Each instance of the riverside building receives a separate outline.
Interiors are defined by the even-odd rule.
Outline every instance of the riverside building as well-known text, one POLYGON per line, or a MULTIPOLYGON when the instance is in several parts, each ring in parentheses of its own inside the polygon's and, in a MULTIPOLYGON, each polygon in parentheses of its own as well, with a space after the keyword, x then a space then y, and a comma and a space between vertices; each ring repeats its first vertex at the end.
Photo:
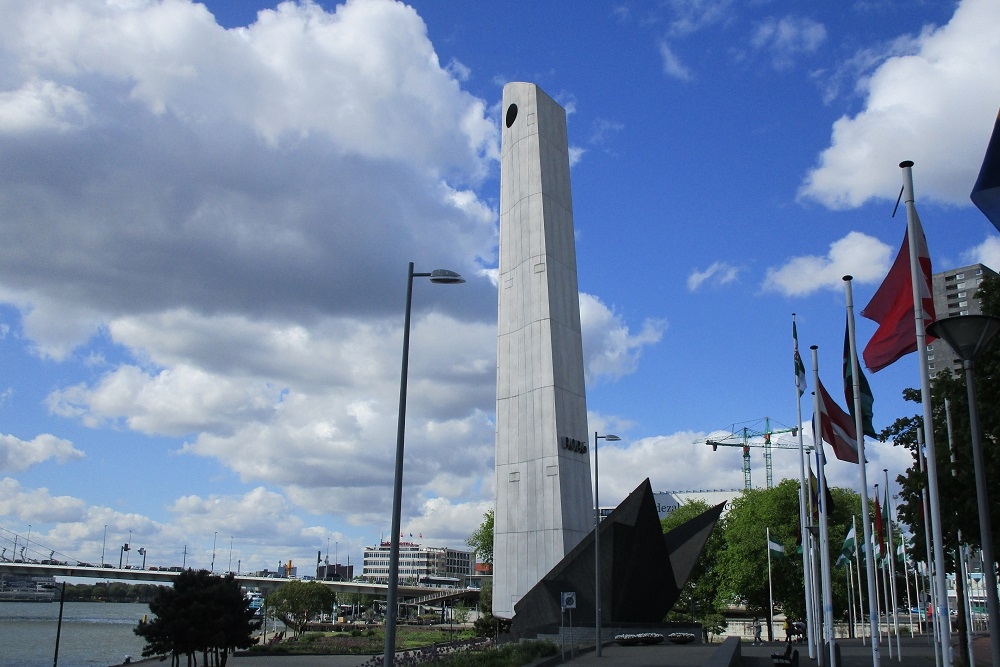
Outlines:
MULTIPOLYGON (((449 587, 466 588, 473 574, 473 561, 472 552, 444 547, 426 547, 416 543, 401 541, 399 549, 399 583, 425 585, 433 587, 449 587)), ((366 547, 364 553, 362 577, 373 583, 388 584, 388 579, 391 542, 383 541, 377 546, 366 547)))

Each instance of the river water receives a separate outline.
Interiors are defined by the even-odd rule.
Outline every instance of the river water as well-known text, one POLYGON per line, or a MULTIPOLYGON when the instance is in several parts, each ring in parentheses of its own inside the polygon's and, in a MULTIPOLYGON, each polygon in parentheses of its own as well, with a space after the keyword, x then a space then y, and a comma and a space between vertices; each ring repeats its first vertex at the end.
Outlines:
MULTIPOLYGON (((149 615, 148 604, 125 603, 66 602, 64 607, 58 657, 59 667, 104 667, 121 664, 125 655, 132 656, 133 661, 140 660, 144 640, 133 633, 133 629, 144 615, 149 615)), ((59 603, 17 602, 0 602, 0 667, 51 667, 53 663, 59 608, 59 603)))

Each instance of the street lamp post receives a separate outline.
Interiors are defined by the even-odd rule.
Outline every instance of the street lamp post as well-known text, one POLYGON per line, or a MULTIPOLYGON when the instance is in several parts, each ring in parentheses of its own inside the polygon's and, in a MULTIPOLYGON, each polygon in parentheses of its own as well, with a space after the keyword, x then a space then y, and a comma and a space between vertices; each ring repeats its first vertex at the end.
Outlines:
POLYGON ((213 551, 211 565, 211 572, 214 573, 214 566, 216 554, 217 535, 217 531, 215 531, 213 541, 213 551))
POLYGON ((979 416, 975 386, 974 359, 1000 329, 1000 318, 983 315, 965 315, 941 319, 928 326, 927 332, 947 342, 962 360, 965 369, 970 421, 970 429, 983 557, 983 573, 985 581, 990 633, 994 636, 991 642, 992 667, 1000 667, 1000 643, 997 639, 997 633, 1000 626, 1000 611, 992 545, 992 527, 985 469, 983 460, 979 416))
POLYGON ((233 537, 231 536, 230 540, 230 544, 229 561, 228 572, 231 572, 232 555, 233 551, 233 537))
POLYGON ((400 527, 406 402, 410 323, 413 282, 413 277, 428 277, 432 283, 445 284, 457 284, 466 282, 459 274, 449 270, 437 269, 429 273, 414 273, 414 262, 409 262, 404 319, 402 357, 394 476, 389 576, 388 582, 384 655, 384 667, 392 667, 395 653, 396 620, 398 592, 398 578, 400 554, 400 527))
POLYGON ((595 552, 594 564, 595 574, 595 623, 596 657, 602 657, 601 628, 601 580, 599 531, 601 520, 599 494, 598 440, 603 439, 609 442, 619 441, 621 437, 611 434, 602 436, 595 432, 594 437, 594 486, 595 520, 594 538, 595 552))

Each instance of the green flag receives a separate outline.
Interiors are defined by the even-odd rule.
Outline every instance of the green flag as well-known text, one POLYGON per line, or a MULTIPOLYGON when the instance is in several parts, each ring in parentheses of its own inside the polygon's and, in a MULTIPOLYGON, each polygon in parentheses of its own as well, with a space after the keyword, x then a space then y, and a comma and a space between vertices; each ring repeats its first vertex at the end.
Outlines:
POLYGON ((774 542, 768 538, 767 542, 768 548, 772 558, 783 558, 785 555, 785 547, 782 545, 774 542))
POLYGON ((848 563, 851 557, 853 557, 856 547, 855 527, 852 524, 852 527, 848 533, 843 544, 840 554, 835 564, 836 567, 842 567, 848 563))
MULTIPOLYGON (((872 423, 874 398, 867 380, 860 368, 859 363, 859 390, 862 414, 863 434, 874 438, 877 435, 872 423)), ((853 384, 853 366, 850 353, 849 328, 845 328, 845 334, 843 364, 843 370, 845 395, 851 418, 856 420, 853 384)))

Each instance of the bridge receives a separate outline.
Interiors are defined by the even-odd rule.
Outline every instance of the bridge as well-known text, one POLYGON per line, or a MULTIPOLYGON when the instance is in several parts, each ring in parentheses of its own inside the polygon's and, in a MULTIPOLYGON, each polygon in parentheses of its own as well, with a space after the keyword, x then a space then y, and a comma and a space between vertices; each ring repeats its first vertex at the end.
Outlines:
MULTIPOLYGON (((0 562, 0 572, 23 576, 40 576, 112 579, 161 584, 172 584, 181 572, 176 571, 52 564, 0 562)), ((434 606, 449 600, 464 599, 477 602, 481 592, 477 589, 435 588, 400 585, 398 591, 400 604, 434 606)), ((378 597, 387 597, 387 585, 354 581, 335 581, 309 580, 332 588, 335 592, 368 595, 378 597)), ((256 588, 265 595, 294 579, 275 577, 261 577, 233 574, 234 578, 241 586, 256 588)))

